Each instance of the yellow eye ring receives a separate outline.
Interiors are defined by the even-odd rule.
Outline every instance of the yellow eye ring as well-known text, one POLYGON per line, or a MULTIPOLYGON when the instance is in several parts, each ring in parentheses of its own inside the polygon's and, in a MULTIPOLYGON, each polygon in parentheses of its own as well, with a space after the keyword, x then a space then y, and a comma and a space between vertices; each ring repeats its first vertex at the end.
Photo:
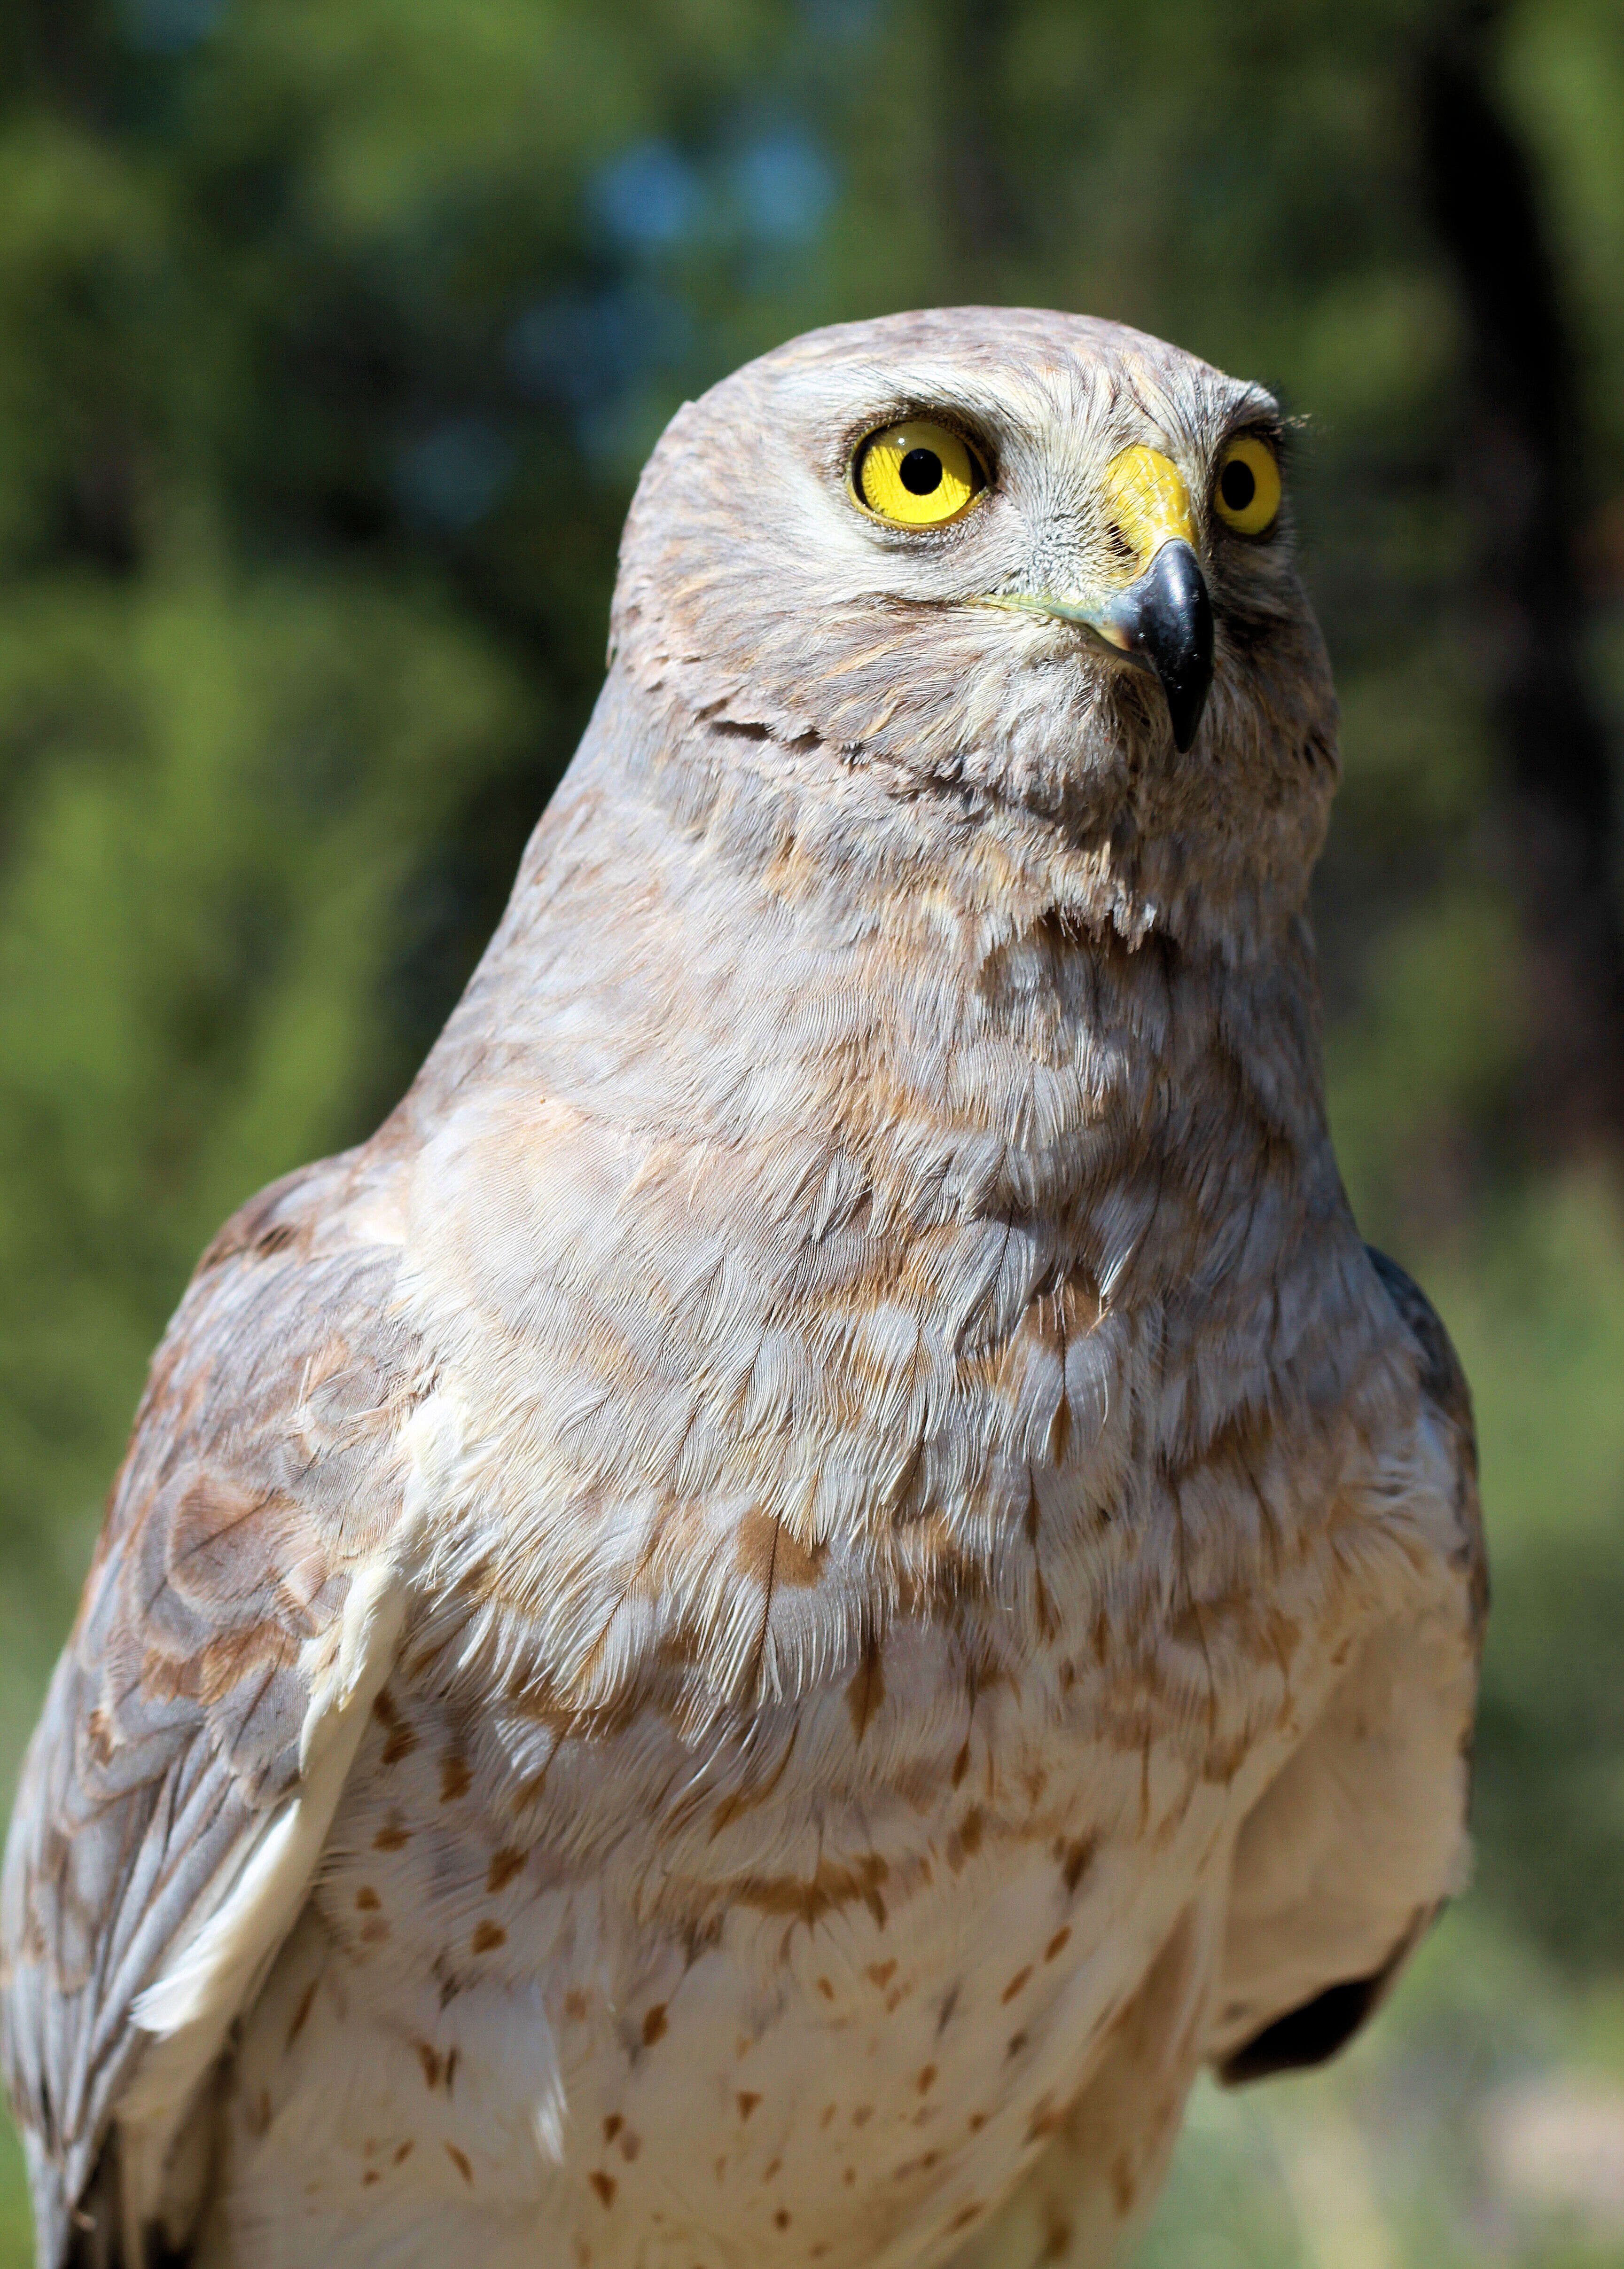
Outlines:
POLYGON ((932 420, 911 419, 869 436, 859 448, 853 465, 853 488, 860 502, 879 518, 904 526, 940 525, 958 516, 986 486, 986 476, 974 454, 958 433, 932 420))
POLYGON ((1234 531, 1247 536, 1262 535, 1272 526, 1278 514, 1281 497, 1281 478, 1274 452, 1259 435, 1242 435, 1229 445, 1221 461, 1214 493, 1214 505, 1220 519, 1234 531))

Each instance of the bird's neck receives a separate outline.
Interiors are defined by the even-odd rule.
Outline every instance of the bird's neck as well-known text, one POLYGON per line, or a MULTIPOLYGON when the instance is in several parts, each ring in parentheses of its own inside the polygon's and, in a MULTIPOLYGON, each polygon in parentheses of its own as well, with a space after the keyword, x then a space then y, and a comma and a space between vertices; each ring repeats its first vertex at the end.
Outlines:
POLYGON ((795 749, 730 732, 651 730, 647 704, 616 713, 613 681, 581 752, 532 843, 502 929, 426 1072, 424 1099, 451 1091, 470 1060, 583 1111, 696 1144, 742 1146, 816 1171, 831 1158, 897 1220, 928 1211, 1005 1217, 1145 1210, 1155 1190, 1168 1237, 1124 1231, 1137 1262, 1159 1280, 1250 1184, 1279 1187, 1282 1221, 1339 1201, 1324 1130, 1312 948, 1303 920, 1287 911, 1247 935, 1180 935, 1103 844, 1079 846, 1030 814, 915 791, 818 747, 795 749))

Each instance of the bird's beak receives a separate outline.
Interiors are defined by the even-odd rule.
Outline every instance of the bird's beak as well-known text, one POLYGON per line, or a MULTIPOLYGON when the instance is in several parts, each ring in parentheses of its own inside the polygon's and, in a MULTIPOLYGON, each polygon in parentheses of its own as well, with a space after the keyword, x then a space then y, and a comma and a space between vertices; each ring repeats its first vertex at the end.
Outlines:
POLYGON ((1135 446, 1120 453, 1106 469, 1104 499, 1112 526, 1128 549, 1126 581, 1074 599, 1019 596, 1007 602, 1082 625, 1133 664, 1156 676, 1166 698, 1176 748, 1184 753, 1194 740, 1213 676, 1214 624, 1211 602, 1199 558, 1190 497, 1182 476, 1168 456, 1147 447, 1135 446))

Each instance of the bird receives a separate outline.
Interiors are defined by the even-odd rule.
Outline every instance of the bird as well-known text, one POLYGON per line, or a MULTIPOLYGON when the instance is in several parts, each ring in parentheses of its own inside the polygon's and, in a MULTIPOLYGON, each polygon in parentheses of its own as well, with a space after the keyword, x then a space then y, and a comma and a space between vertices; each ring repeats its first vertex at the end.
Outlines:
POLYGON ((1134 329, 1063 312, 967 307, 832 326, 766 353, 678 410, 645 467, 624 527, 603 689, 484 957, 410 1090, 371 1139, 254 1197, 208 1247, 157 1353, 76 1618, 21 1775, 0 1889, 4 2070, 28 2160, 41 2269, 727 2268, 1104 2264, 1153 2200, 1199 2073, 1236 2083, 1321 2062, 1363 2024, 1467 1869, 1471 1730, 1487 1592, 1469 1389, 1442 1321, 1406 1273, 1361 1241, 1327 1130, 1309 887, 1340 768, 1327 655, 1293 558, 1289 430, 1271 395, 1134 329))

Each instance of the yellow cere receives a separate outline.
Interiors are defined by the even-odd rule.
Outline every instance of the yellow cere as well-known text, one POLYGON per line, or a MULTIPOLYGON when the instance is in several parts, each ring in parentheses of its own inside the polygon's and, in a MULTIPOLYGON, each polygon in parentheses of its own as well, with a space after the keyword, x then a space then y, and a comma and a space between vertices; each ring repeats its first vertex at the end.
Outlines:
POLYGON ((1270 528, 1277 516, 1281 496, 1281 479, 1274 452, 1264 440, 1255 434, 1240 436, 1228 446, 1221 461, 1214 491, 1214 505, 1221 520, 1232 530, 1248 536, 1262 534, 1270 528))
POLYGON ((1133 558, 1125 570, 1132 577, 1140 573, 1166 542, 1177 539, 1196 545, 1189 489, 1178 469, 1166 455, 1141 445, 1122 450, 1111 462, 1105 473, 1105 499, 1112 524, 1130 548, 1133 558))
POLYGON ((873 435, 860 451, 854 469, 854 484, 860 501, 877 516, 908 527, 940 524, 957 515, 985 485, 985 475, 964 440, 950 429, 932 421, 910 420, 873 435))

